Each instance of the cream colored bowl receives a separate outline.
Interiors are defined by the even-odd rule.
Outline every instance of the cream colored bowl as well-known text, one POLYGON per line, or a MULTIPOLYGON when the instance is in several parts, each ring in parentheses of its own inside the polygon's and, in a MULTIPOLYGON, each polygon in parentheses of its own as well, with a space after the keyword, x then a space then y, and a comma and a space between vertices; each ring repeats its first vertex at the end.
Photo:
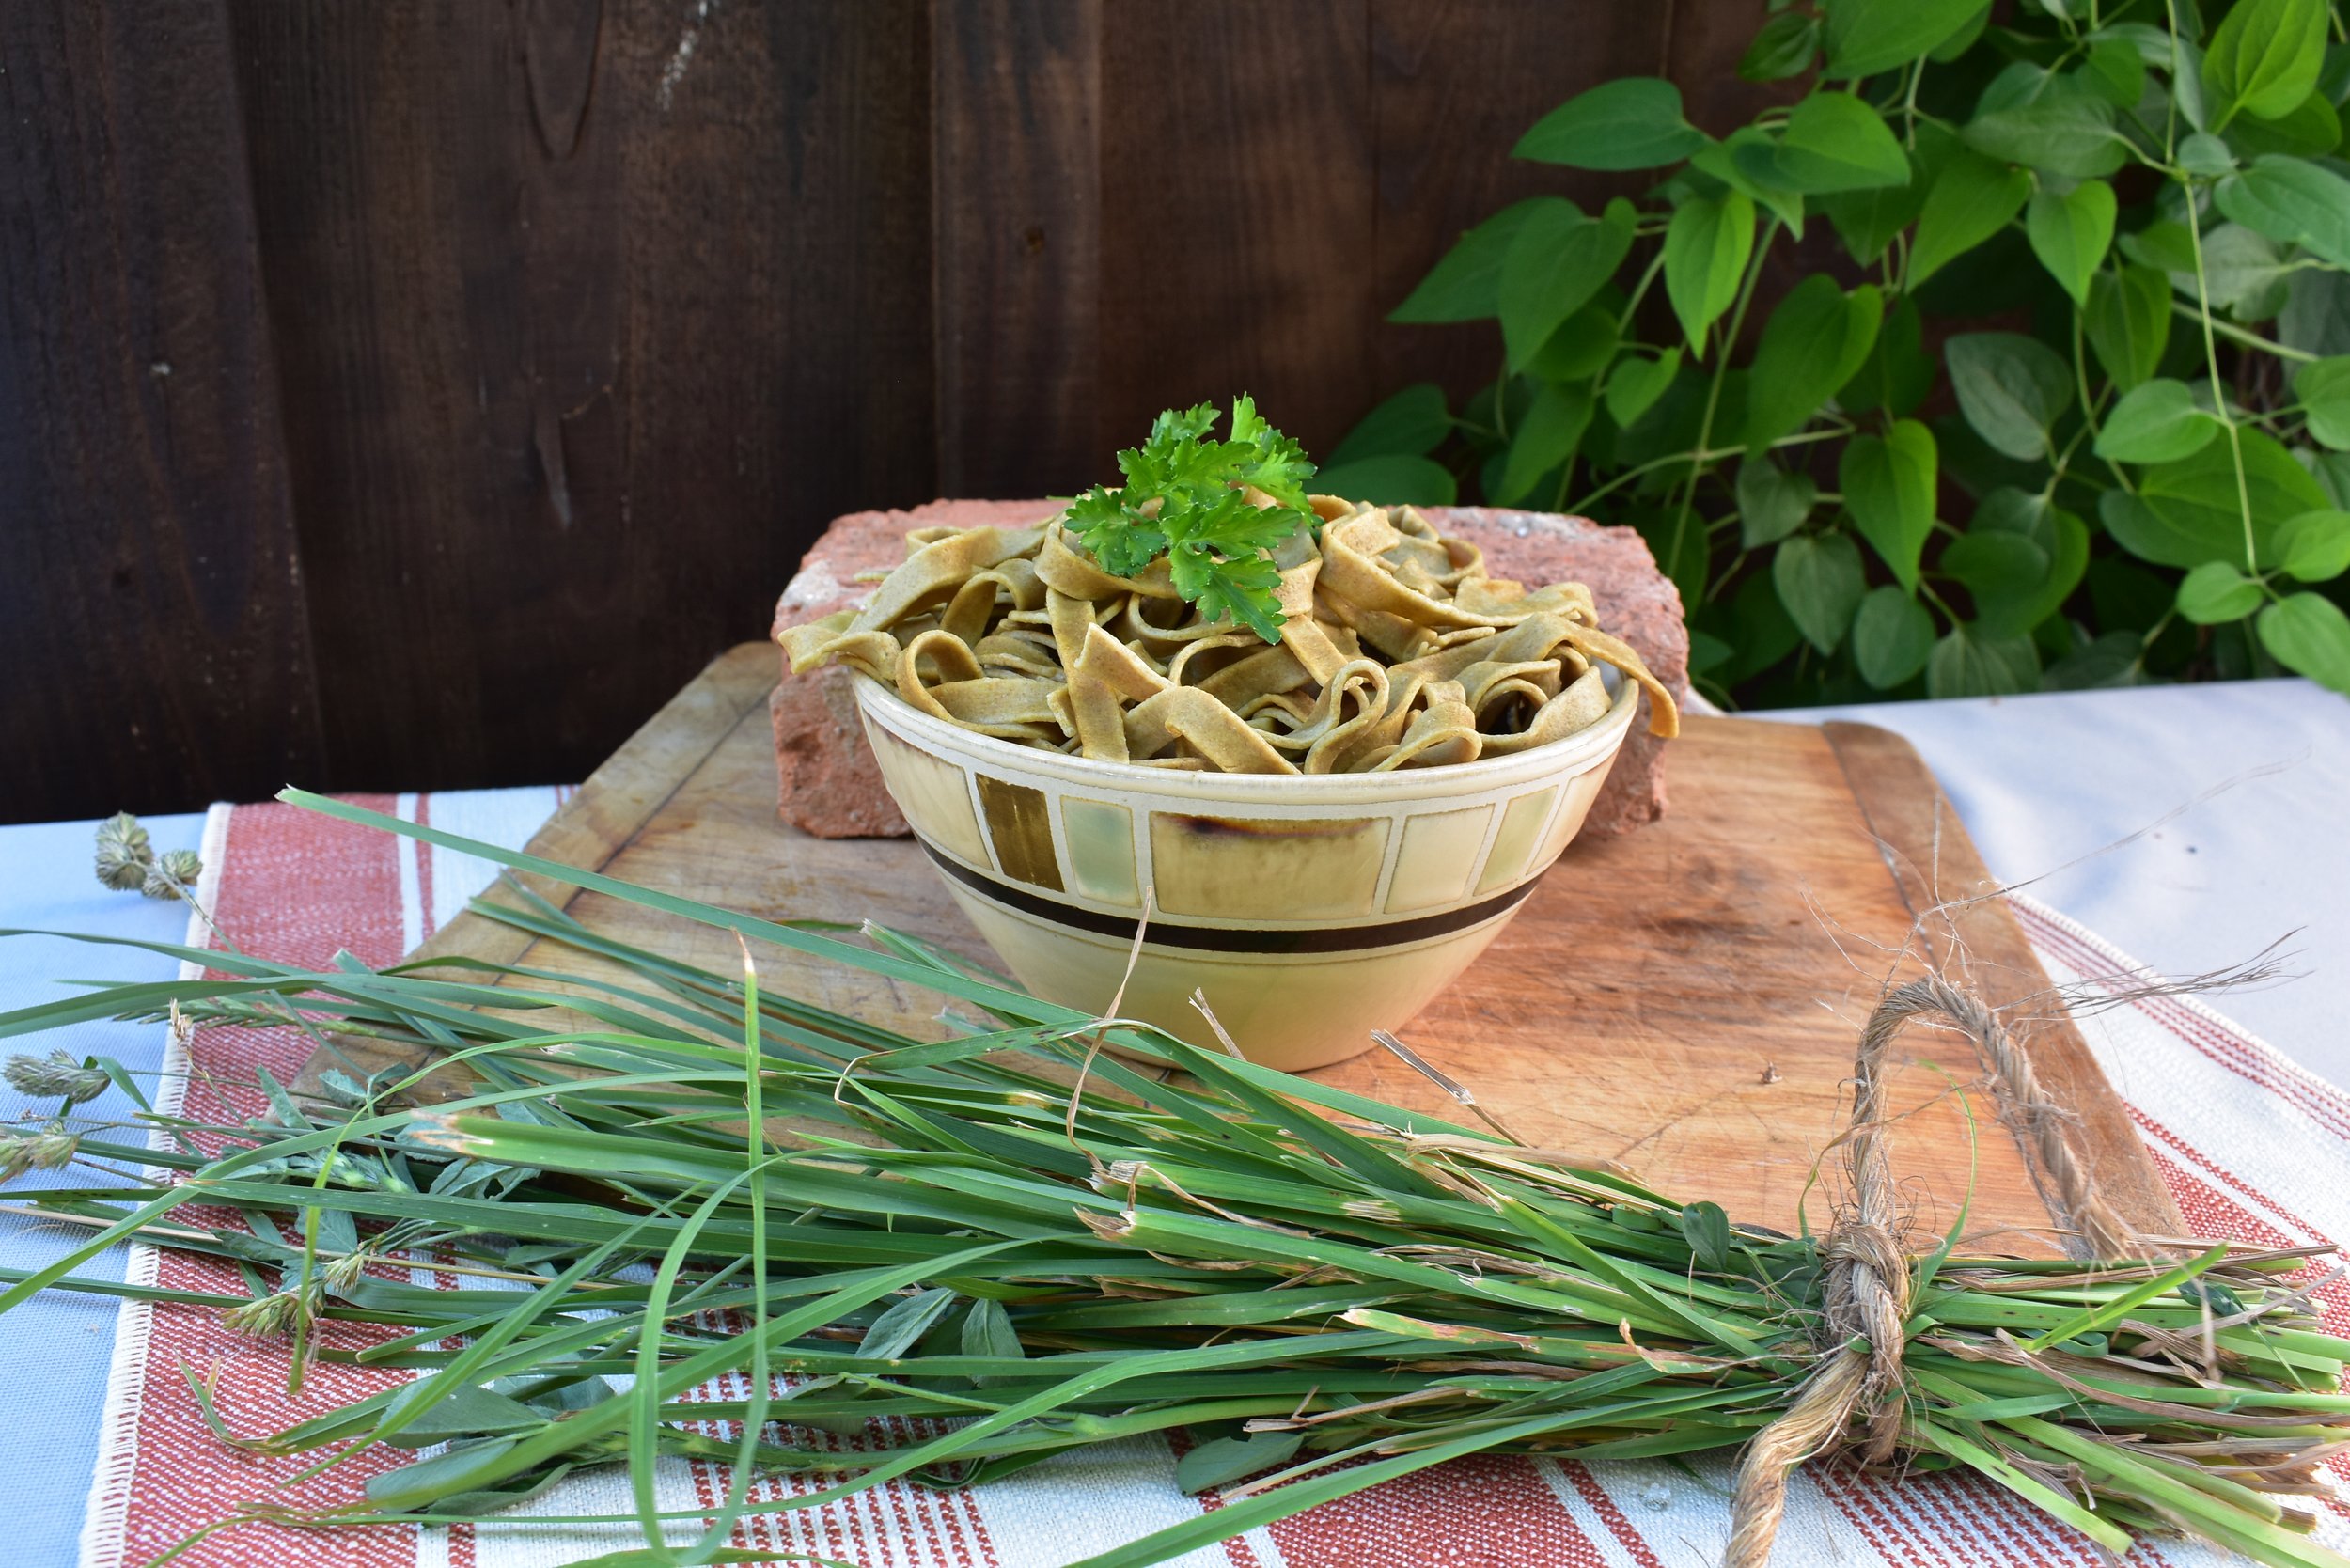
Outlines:
POLYGON ((1586 729, 1555 744, 1462 764, 1381 773, 1297 776, 1184 772, 1089 760, 983 736, 921 712, 878 682, 858 677, 853 683, 870 741, 893 797, 964 911, 1024 985, 1043 998, 1098 1012, 1116 994, 1149 893, 1148 934, 1119 1011, 1212 1049, 1215 1038, 1188 998, 1198 989, 1248 1058, 1290 1071, 1329 1064, 1366 1050, 1372 1028, 1400 1028, 1493 941, 1578 830, 1636 715, 1637 687, 1619 679, 1608 713, 1586 729))

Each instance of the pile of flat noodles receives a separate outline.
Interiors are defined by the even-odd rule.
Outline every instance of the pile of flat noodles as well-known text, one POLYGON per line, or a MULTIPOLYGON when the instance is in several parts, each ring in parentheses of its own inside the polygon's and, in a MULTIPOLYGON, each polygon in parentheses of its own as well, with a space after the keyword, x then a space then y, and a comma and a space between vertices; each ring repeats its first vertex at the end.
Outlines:
POLYGON ((919 710, 987 735, 1101 760, 1254 774, 1371 772, 1465 762, 1557 742, 1601 719, 1612 704, 1594 661, 1614 666, 1650 693, 1652 732, 1669 737, 1679 729, 1674 701, 1627 644, 1599 629, 1589 588, 1568 582, 1534 589, 1487 575, 1476 545, 1440 534, 1412 508, 1380 509, 1316 495, 1320 542, 1301 531, 1276 557, 1284 620, 1277 645, 1230 619, 1208 621, 1176 591, 1164 557, 1131 579, 1105 573, 1054 518, 1028 529, 919 529, 908 533, 909 557, 881 582, 866 606, 787 630, 779 637, 795 673, 837 661, 891 687, 919 710))

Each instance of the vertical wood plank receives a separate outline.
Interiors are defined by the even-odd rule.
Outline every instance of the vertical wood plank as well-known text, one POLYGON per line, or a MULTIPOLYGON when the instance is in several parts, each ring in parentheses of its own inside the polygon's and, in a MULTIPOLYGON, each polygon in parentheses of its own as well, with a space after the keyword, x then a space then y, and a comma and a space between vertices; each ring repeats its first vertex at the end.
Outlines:
POLYGON ((0 535, 0 821, 192 806, 220 795, 252 796, 321 768, 321 729, 226 18, 217 0, 27 0, 0 11, 0 492, 7 512, 0 535))
POLYGON ((1190 5, 1110 5, 1104 15, 1101 449, 1133 444, 1160 408, 1252 392, 1266 417, 1314 450, 1326 450, 1376 397, 1369 324, 1377 318, 1369 0, 1292 0, 1272 7, 1243 0, 1205 0, 1190 5))
POLYGON ((255 182, 310 579, 332 773, 337 784, 413 787, 581 776, 711 656, 763 623, 774 592, 823 522, 843 510, 919 500, 932 494, 926 0, 746 5, 726 0, 532 0, 509 8, 395 0, 358 8, 231 0, 254 144, 255 182))
POLYGON ((1500 338, 1492 321, 1440 326, 1390 324, 1383 321, 1465 230, 1512 202, 1541 195, 1563 195, 1590 208, 1641 188, 1641 178, 1596 174, 1511 159, 1510 149, 1543 115, 1584 90, 1616 77, 1658 73, 1668 57, 1672 4, 1530 5, 1522 0, 1371 0, 1371 47, 1376 110, 1377 244, 1372 312, 1376 395, 1418 380, 1434 380, 1459 395, 1498 373, 1500 338))
POLYGON ((847 510, 916 504, 936 496, 931 233, 930 26, 927 0, 798 0, 708 8, 700 42, 681 70, 685 7, 669 0, 631 0, 620 79, 652 86, 649 114, 662 122, 630 129, 630 489, 647 606, 703 605, 693 649, 677 653, 679 668, 613 723, 615 742, 702 665, 740 640, 746 622, 763 636, 782 585, 829 521, 847 510), (692 541, 682 557, 666 541, 673 530, 692 541), (667 108, 659 98, 662 80, 675 82, 667 108))
POLYGON ((1099 479, 1106 454, 1095 442, 1101 250, 1100 71, 1102 0, 932 0, 933 204, 938 485, 947 495, 1002 496, 1071 493, 1099 479))

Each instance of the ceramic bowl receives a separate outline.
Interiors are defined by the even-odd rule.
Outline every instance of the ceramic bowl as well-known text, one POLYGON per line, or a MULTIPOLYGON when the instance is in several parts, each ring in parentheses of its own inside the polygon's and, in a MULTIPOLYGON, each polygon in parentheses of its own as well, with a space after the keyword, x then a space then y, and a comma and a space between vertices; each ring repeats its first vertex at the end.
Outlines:
POLYGON ((1428 769, 1303 776, 1185 772, 1084 760, 976 733, 919 711, 878 682, 852 680, 869 740, 891 794, 961 907, 1019 980, 1038 996, 1096 1012, 1107 1007, 1124 973, 1149 890, 1148 934, 1119 1011, 1211 1049, 1217 1042, 1188 998, 1198 989, 1248 1058, 1292 1072, 1336 1062, 1369 1048, 1371 1029, 1400 1027, 1481 952, 1512 917, 1580 827, 1636 716, 1637 687, 1618 679, 1608 713, 1578 734, 1512 755, 1428 769))

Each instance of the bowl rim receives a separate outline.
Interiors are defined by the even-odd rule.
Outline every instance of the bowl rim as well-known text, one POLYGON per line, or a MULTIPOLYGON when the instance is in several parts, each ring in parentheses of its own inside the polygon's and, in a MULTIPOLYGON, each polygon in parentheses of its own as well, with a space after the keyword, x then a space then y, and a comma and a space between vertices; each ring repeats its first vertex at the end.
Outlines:
POLYGON ((1585 771, 1611 760, 1629 732, 1640 698, 1637 684, 1609 668, 1617 686, 1608 711, 1584 729, 1563 739, 1514 753, 1453 764, 1384 772, 1311 775, 1235 774, 1152 768, 1043 750, 969 729, 914 707, 890 686, 858 671, 847 671, 860 708, 889 730, 974 757, 975 762, 1010 774, 1044 774, 1066 783, 1190 798, 1304 803, 1352 800, 1381 801, 1473 794, 1521 780, 1585 771))

